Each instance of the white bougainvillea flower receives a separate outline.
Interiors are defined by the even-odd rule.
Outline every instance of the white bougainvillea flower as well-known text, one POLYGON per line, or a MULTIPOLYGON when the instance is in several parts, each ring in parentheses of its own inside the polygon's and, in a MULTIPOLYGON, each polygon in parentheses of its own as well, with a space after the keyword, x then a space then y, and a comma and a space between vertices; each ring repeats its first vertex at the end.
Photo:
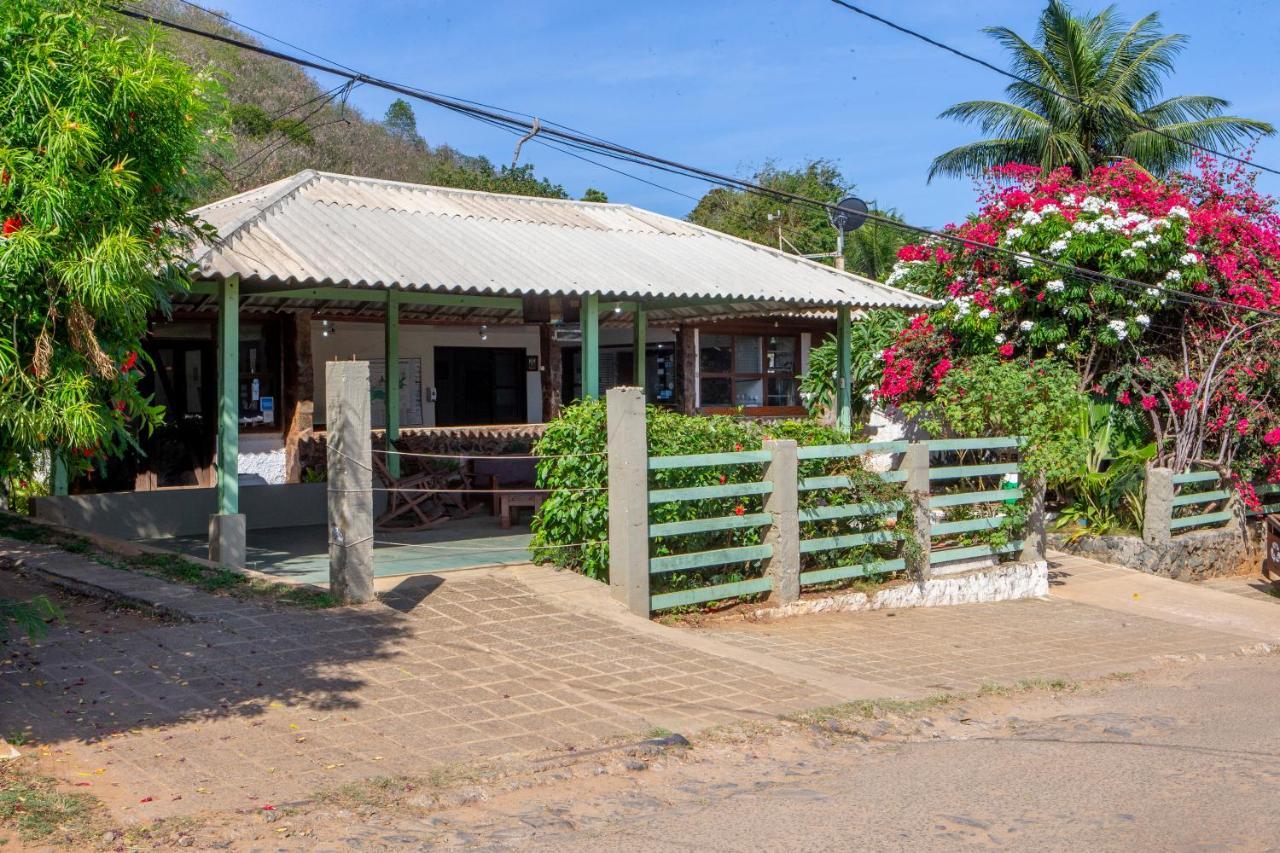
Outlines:
POLYGON ((990 309, 984 308, 978 313, 979 319, 986 319, 990 317, 992 313, 990 309))
POLYGON ((1192 265, 1199 262, 1199 257, 1194 253, 1189 252, 1182 255, 1179 260, 1182 265, 1192 265))
POLYGON ((1149 316, 1144 314, 1139 314, 1134 317, 1135 323, 1144 328, 1148 327, 1151 321, 1149 316))
POLYGON ((998 344, 1002 344, 1006 342, 1007 338, 1003 333, 997 333, 994 337, 994 341, 998 344))
POLYGON ((1019 325, 1019 329, 1024 332, 1028 332, 1034 328, 1034 322, 1030 320, 1022 320, 1019 325))
POLYGON ((1065 283, 1060 279, 1048 281, 1045 287, 1048 291, 1057 293, 1062 292, 1065 288, 1065 283))
POLYGON ((1177 281, 1181 279, 1182 275, 1180 271, 1176 270, 1169 270, 1165 276, 1166 280, 1173 281, 1177 281))
POLYGON ((1128 335, 1128 328, 1126 323, 1122 320, 1110 320, 1108 325, 1118 339, 1122 341, 1126 339, 1128 335))
POLYGON ((1189 219, 1189 212, 1184 206, 1174 206, 1168 211, 1168 216, 1185 219, 1189 219))

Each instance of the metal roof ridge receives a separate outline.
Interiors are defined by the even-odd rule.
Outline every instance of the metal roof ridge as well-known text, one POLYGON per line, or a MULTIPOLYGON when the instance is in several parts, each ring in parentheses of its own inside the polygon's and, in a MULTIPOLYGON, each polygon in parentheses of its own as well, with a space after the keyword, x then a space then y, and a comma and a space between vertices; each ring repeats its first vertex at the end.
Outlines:
MULTIPOLYGON (((260 205, 251 205, 249 210, 231 221, 195 260, 200 261, 206 258, 216 249, 228 244, 231 238, 255 221, 265 217, 270 210, 307 184, 316 179, 319 174, 314 170, 306 169, 283 181, 281 187, 265 196, 260 205)), ((222 203, 218 202, 207 206, 191 211, 197 215, 199 211, 222 203)), ((229 202, 236 198, 251 194, 243 193, 223 201, 229 202)))
POLYGON ((316 176, 323 178, 377 185, 398 187, 410 190, 429 191, 476 196, 484 196, 510 200, 527 204, 535 204, 542 203, 591 208, 605 207, 620 208, 632 208, 631 204, 618 202, 593 202, 568 198, 563 199, 451 187, 439 185, 320 171, 315 171, 316 176))

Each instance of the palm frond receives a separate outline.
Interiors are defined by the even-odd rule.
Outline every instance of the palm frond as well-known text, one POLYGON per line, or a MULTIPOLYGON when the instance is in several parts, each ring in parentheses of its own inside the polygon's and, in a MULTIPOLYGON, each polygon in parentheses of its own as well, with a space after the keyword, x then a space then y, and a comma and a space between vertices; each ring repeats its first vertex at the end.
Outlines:
POLYGON ((1039 147, 1029 140, 1017 138, 1003 138, 986 140, 959 146, 933 159, 928 175, 930 182, 936 175, 957 176, 976 174, 990 167, 1015 162, 1037 162, 1040 158, 1039 147))

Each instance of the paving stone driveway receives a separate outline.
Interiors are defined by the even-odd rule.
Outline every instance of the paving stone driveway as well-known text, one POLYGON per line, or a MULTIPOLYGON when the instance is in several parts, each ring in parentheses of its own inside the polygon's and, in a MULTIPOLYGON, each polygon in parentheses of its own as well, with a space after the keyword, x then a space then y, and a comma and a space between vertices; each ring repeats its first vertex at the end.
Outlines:
POLYGON ((420 577, 404 581, 375 605, 318 612, 275 612, 222 598, 183 593, 190 607, 210 598, 219 621, 178 624, 119 635, 65 636, 42 645, 28 658, 0 660, 0 732, 22 731, 46 749, 59 774, 105 799, 123 819, 285 803, 349 780, 392 774, 426 775, 440 764, 595 744, 603 737, 641 733, 656 725, 688 731, 731 720, 765 717, 835 701, 833 694, 734 661, 622 629, 615 621, 562 609, 509 574, 473 575, 463 578, 420 577))

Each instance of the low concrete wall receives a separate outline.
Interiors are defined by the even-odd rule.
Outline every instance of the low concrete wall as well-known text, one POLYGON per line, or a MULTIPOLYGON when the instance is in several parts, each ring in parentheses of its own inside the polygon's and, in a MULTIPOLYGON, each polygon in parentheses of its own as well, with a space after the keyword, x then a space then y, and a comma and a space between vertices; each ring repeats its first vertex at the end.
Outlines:
POLYGON ((1256 534, 1252 531, 1243 536, 1239 527, 1230 524, 1227 528, 1191 532, 1172 537, 1167 544, 1153 545, 1135 536, 1112 536, 1082 537, 1072 541, 1062 534, 1050 533, 1049 547, 1070 553, 1172 579, 1191 581, 1239 574, 1248 565, 1257 565, 1261 558, 1256 534))
POLYGON ((763 620, 805 614, 939 606, 1006 601, 1047 595, 1049 591, 1047 562, 1042 561, 1026 563, 1007 563, 968 572, 950 574, 925 581, 909 581, 884 588, 871 595, 855 592, 819 598, 809 598, 774 607, 767 606, 746 612, 746 619, 763 620))
MULTIPOLYGON (((214 488, 174 488, 161 490, 76 495, 35 498, 33 514, 38 519, 84 531, 126 540, 206 535, 210 517, 216 510, 216 492, 214 488)), ((276 528, 326 524, 327 517, 326 483, 266 485, 240 484, 240 512, 246 516, 248 529, 276 528)))

